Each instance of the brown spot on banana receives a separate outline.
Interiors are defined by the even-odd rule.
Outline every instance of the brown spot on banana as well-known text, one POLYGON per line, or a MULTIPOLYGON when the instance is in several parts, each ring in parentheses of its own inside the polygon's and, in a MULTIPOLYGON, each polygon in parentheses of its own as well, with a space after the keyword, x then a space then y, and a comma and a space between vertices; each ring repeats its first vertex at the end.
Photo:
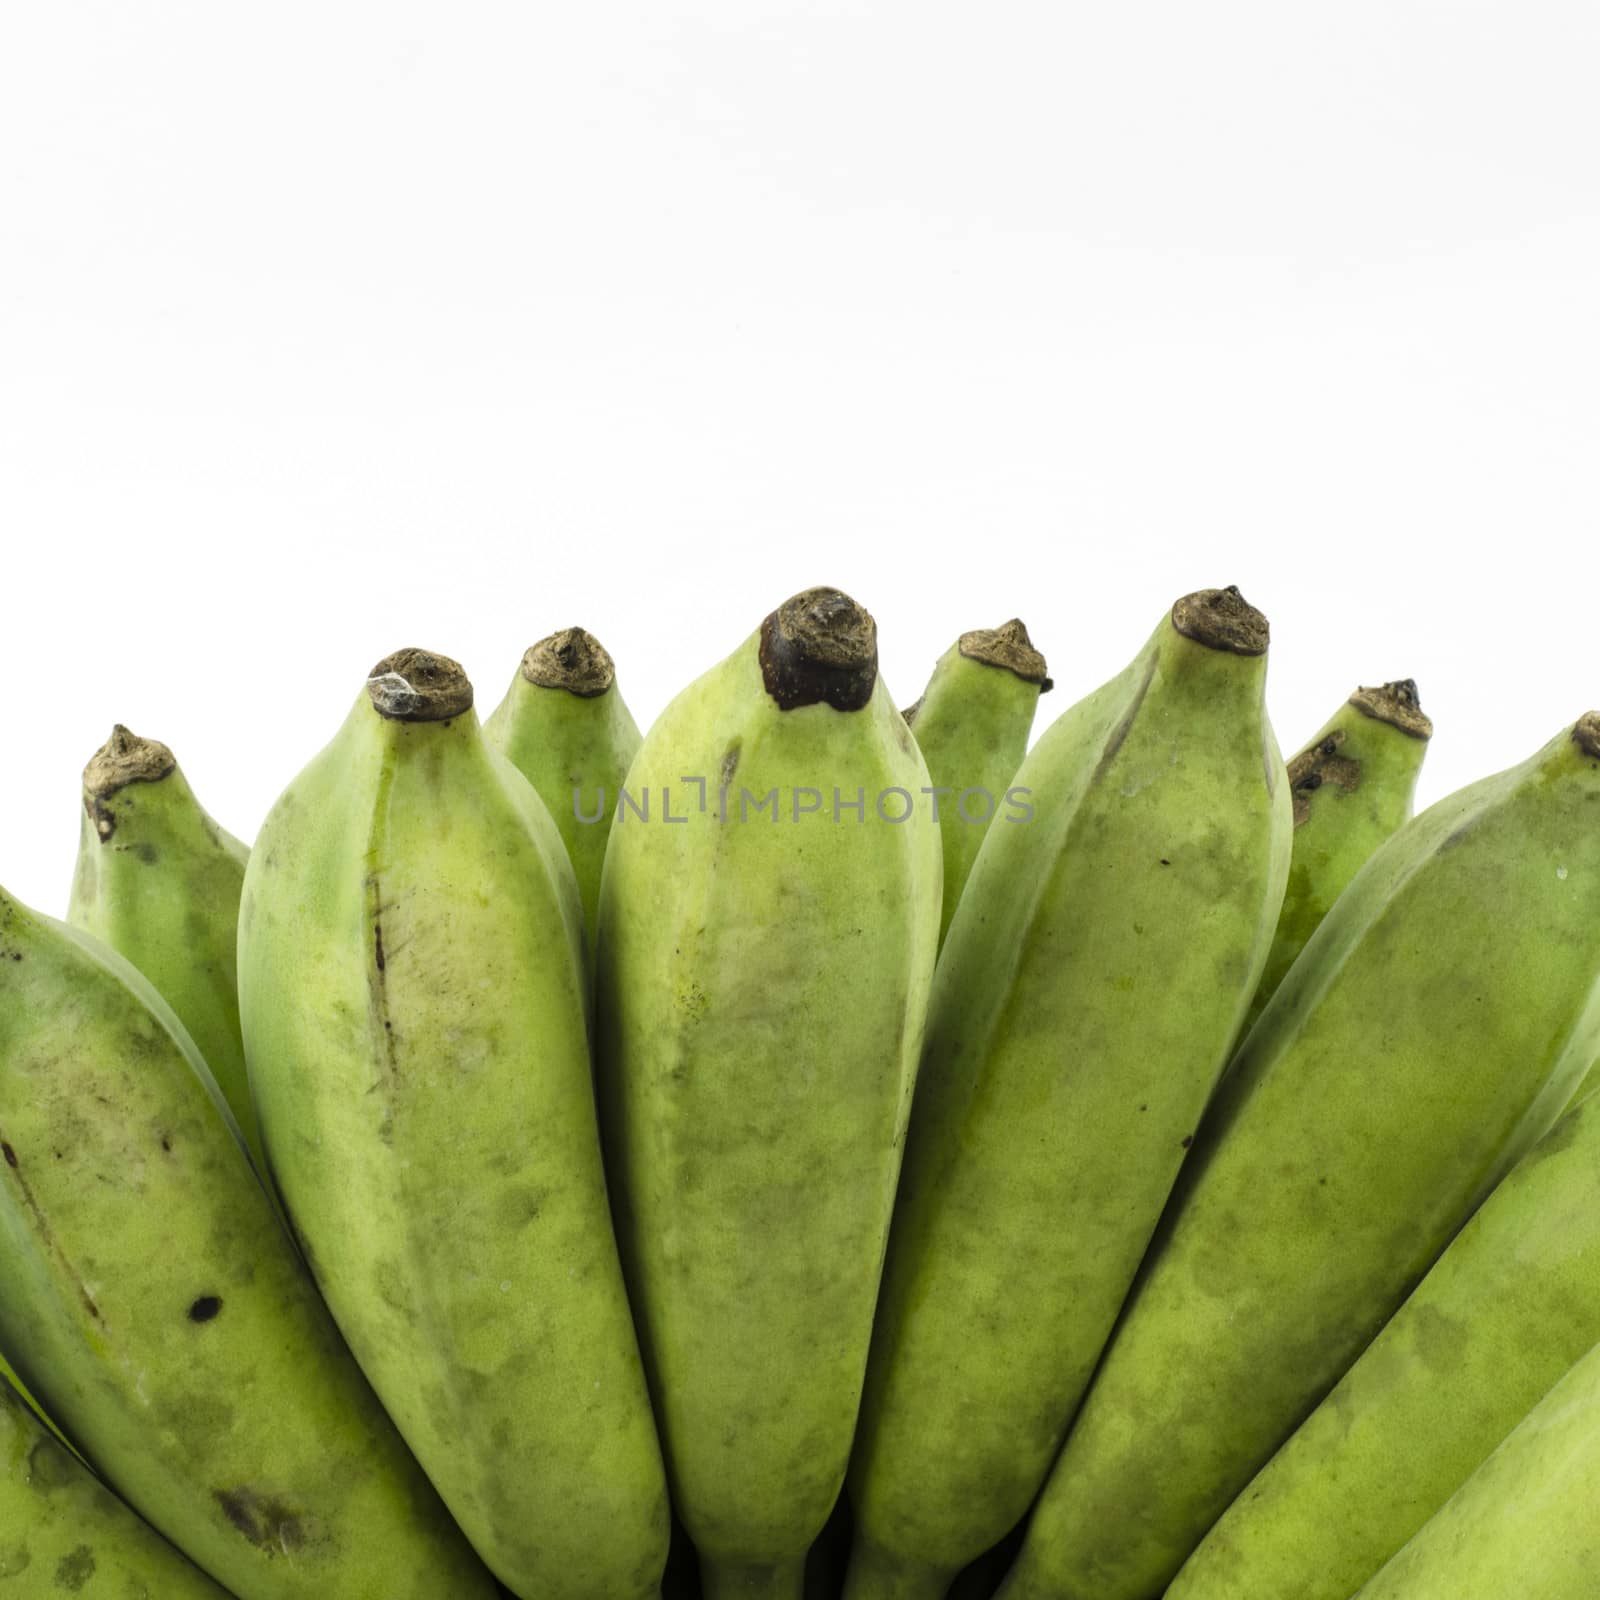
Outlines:
POLYGON ((247 1540, 269 1554, 288 1554, 305 1544, 305 1530, 302 1515, 275 1497, 262 1495, 245 1486, 234 1490, 216 1490, 213 1497, 229 1521, 247 1540))
POLYGON ((1343 729, 1336 729, 1317 744, 1293 758, 1287 768, 1292 794, 1294 826, 1299 827, 1310 815, 1311 795, 1325 783, 1330 783, 1344 792, 1351 792, 1360 786, 1363 768, 1358 760, 1338 754, 1348 735, 1343 729))

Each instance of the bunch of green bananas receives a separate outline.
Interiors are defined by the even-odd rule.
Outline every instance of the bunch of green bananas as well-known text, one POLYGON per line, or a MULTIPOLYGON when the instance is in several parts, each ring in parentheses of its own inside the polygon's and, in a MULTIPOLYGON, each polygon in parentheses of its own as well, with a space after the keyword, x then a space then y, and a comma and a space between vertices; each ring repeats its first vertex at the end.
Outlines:
POLYGON ((1129 664, 1026 747, 1048 670, 1020 620, 962 634, 904 716, 879 677, 875 620, 838 589, 803 590, 678 696, 642 738, 599 641, 570 628, 530 648, 497 710, 480 724, 462 666, 418 648, 379 661, 329 744, 289 783, 248 850, 204 812, 168 748, 118 726, 84 771, 82 841, 65 923, 0 898, 0 1596, 278 1600, 836 1600, 1581 1600, 1600 1591, 1600 1112, 1587 1094, 1600 1048, 1600 714, 1588 713, 1520 764, 1410 815, 1431 726, 1410 679, 1358 690, 1286 765, 1265 714, 1267 620, 1230 587, 1179 598, 1129 664))

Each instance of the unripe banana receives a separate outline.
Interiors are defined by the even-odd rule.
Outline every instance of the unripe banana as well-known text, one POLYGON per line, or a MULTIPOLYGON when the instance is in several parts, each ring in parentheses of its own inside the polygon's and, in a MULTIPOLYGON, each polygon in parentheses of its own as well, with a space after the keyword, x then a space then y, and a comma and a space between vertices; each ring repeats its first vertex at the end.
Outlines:
POLYGON ((1344 1600, 1396 1552, 1472 1473, 1540 1396, 1600 1339, 1600 1100, 1572 1108, 1496 1188, 1361 1357, 1209 1532, 1168 1591, 1167 1600, 1344 1600))
POLYGON ((1589 1600, 1600 1591, 1600 1518, 1600 1349, 1597 1345, 1552 1388, 1474 1474, 1359 1594, 1355 1600, 1589 1600))
POLYGON ((1294 816, 1293 855, 1282 908, 1268 961, 1244 1025, 1251 1026, 1323 917, 1373 851, 1411 817, 1416 780, 1432 734, 1432 721, 1421 711, 1415 681, 1407 679, 1356 690, 1342 708, 1288 764, 1294 816))
POLYGON ((167 745, 136 736, 120 724, 84 768, 81 837, 67 920, 110 946, 134 965, 177 1013, 208 1065, 261 1171, 262 1149, 246 1073, 238 1014, 236 963, 237 916, 248 848, 218 825, 199 804, 167 745))
POLYGON ((220 1092, 176 1015, 132 965, 83 932, 30 911, 0 892, 0 1343, 88 1463, 123 1500, 240 1600, 491 1600, 495 1589, 361 1377, 245 1155, 220 1092))
POLYGON ((926 762, 935 792, 943 856, 943 898, 940 933, 942 943, 983 839, 1023 758, 1039 699, 1051 687, 1044 656, 1034 649, 1021 619, 1013 619, 999 628, 968 631, 939 660, 922 697, 904 713, 926 762))
POLYGON ((240 932, 241 1001, 250 1070, 273 1174, 328 1304, 379 1396, 470 1540, 503 1583, 527 1600, 630 1600, 656 1592, 667 1552, 668 1517, 663 1468, 609 1219, 591 1078, 577 904, 571 869, 535 790, 481 735, 466 674, 450 659, 410 649, 380 661, 335 738, 292 783, 265 820, 246 878, 240 932))
POLYGON ((662 1427, 676 1505, 699 1551, 706 1596, 799 1597, 805 1553, 834 1506, 849 1452, 937 940, 941 867, 937 826, 921 795, 927 768, 876 672, 876 629, 866 610, 835 589, 813 589, 787 600, 743 645, 677 697, 646 737, 629 778, 634 805, 662 803, 646 822, 625 807, 612 832, 601 894, 598 964, 602 1109, 619 1231, 662 1427))
POLYGON ((1073 1429, 1036 1505, 1021 1555, 1001 1593, 1008 1600, 1143 1600, 1159 1594, 1216 1518, 1368 1344, 1498 1178, 1555 1120, 1600 1043, 1600 714, 1589 713, 1521 765, 1456 792, 1407 824, 1377 851, 1329 912, 1239 1051, 1073 1429))
POLYGON ((849 1485, 858 1527, 847 1591, 850 1600, 938 1600, 957 1573, 1021 1519, 1046 1473, 1119 1311, 1259 977, 1278 913, 1290 853, 1290 792, 1264 707, 1268 623, 1233 588, 1180 598, 1124 672, 1063 714, 1014 775, 1036 810, 1031 822, 990 828, 940 959, 849 1485))
POLYGON ((85 1600, 228 1600, 222 1590, 115 1497, 49 1431, 9 1383, 0 1376, 0 1595, 33 1596, 73 1593, 85 1600))
POLYGON ((576 875, 591 955, 602 866, 619 793, 642 737, 616 685, 613 660, 598 640, 581 628, 569 628, 543 639, 527 651, 501 703, 482 725, 486 739, 511 761, 539 793, 559 831, 576 875))

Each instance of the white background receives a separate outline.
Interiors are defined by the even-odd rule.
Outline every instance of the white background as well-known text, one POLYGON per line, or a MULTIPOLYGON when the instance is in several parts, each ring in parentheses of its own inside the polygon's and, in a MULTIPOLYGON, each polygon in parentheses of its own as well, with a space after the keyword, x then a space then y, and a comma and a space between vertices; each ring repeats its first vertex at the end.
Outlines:
POLYGON ((798 587, 835 582, 875 611, 886 679, 906 704, 956 633, 1022 613, 1058 679, 1040 724, 1129 658, 1179 592, 1235 581, 1274 624, 1270 706, 1284 746, 1298 746, 1356 683, 1414 674, 1438 726, 1422 799, 1519 759, 1600 698, 1594 542, 1600 518, 1600 10, 1539 4, 653 5, 204 4, 10 6, 0 46, 0 521, 6 680, 0 778, 0 882, 44 910, 62 910, 76 844, 79 768, 116 719, 172 745, 206 806, 248 839, 277 791, 333 730, 377 656, 416 643, 462 658, 490 709, 533 638, 578 621, 607 642, 641 723, 798 587))

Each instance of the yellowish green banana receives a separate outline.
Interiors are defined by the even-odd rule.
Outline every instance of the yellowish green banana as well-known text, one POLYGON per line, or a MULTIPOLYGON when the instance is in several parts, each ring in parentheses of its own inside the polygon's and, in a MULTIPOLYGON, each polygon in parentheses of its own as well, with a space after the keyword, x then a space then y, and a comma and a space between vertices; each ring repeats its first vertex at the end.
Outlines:
POLYGON ((942 943, 979 849, 994 817, 1005 812, 1005 794, 1023 759, 1040 695, 1051 687, 1044 656, 1033 647, 1021 619, 1012 619, 999 628, 968 631, 939 660, 922 697, 904 713, 929 769, 940 826, 943 860, 943 898, 940 933, 942 943))
POLYGON ((40 1401, 111 1489, 240 1600, 493 1600, 494 1584, 455 1527, 352 1361, 244 1152, 220 1091, 174 1012, 133 966, 85 933, 33 912, 0 892, 0 1324, 0 1342, 40 1401))
POLYGON ((1190 1558, 1168 1593, 1168 1600, 1234 1600, 1240 1596, 1270 1595, 1276 1600, 1347 1600, 1453 1493, 1547 1389, 1600 1338, 1600 1101, 1572 1108, 1497 1187, 1354 1366, 1231 1506, 1190 1558))
POLYGON ((237 1002, 236 941, 238 907, 249 848, 220 827, 201 807, 167 745, 134 735, 120 723, 84 768, 80 843, 67 920, 110 946, 137 967, 176 1012, 210 1068, 259 1169, 262 1151, 245 1068, 237 1002))
POLYGON ((1600 1589, 1600 1416, 1600 1349, 1597 1345, 1552 1388, 1476 1472, 1359 1594, 1355 1600, 1590 1600, 1600 1589))
POLYGON ((225 1592, 107 1490, 44 1425, 7 1380, 0 1375, 0 1593, 19 1597, 75 1594, 83 1600, 228 1600, 225 1592))
POLYGON ((849 1486, 858 1528, 846 1594, 850 1600, 939 1600, 960 1568, 1000 1540, 1023 1515, 1046 1473, 1101 1352, 1227 1056, 1267 954, 1288 869, 1291 826, 1288 784, 1264 708, 1268 622, 1231 587, 1180 598, 1124 672, 1058 718, 1011 780, 1034 810, 1031 821, 991 825, 940 959, 849 1486))
POLYGON ((1423 812, 1378 849, 1330 911, 1247 1037, 1218 1097, 1085 1403, 1035 1507, 1024 1546, 1001 1594, 1008 1600, 1144 1600, 1160 1594, 1212 1523, 1366 1347, 1498 1179, 1555 1121, 1600 1042, 1600 714, 1589 713, 1519 766, 1470 786, 1423 812))
POLYGON ((1432 734, 1432 721, 1421 711, 1415 681, 1407 679, 1359 689, 1288 764, 1294 816, 1294 839, 1290 873, 1277 928, 1266 967, 1245 1021, 1251 1026, 1324 916, 1374 850, 1411 817, 1416 780, 1432 734))
POLYGON ((707 1600, 739 1596, 799 1600, 805 1554, 834 1506, 849 1454, 938 934, 941 865, 938 830, 923 794, 928 770, 876 671, 876 629, 866 610, 835 589, 813 589, 787 600, 735 652, 677 696, 643 741, 608 849, 599 916, 599 1082, 616 1213, 679 1512, 697 1547, 707 1600))
POLYGON ((532 783, 556 824, 575 872, 591 951, 605 849, 621 789, 642 736, 617 687, 613 659, 596 638, 581 628, 569 628, 543 639, 527 651, 501 703, 482 724, 485 737, 532 783))
POLYGON ((498 1577, 524 1600, 640 1600, 658 1589, 669 1537, 664 1474, 608 1213, 589 1058, 579 910, 570 866, 538 793, 482 736, 465 672, 451 659, 410 649, 379 662, 335 738, 290 785, 264 822, 245 882, 240 931, 240 995, 250 1070, 272 1172, 327 1302, 373 1386, 470 1540, 498 1577))

